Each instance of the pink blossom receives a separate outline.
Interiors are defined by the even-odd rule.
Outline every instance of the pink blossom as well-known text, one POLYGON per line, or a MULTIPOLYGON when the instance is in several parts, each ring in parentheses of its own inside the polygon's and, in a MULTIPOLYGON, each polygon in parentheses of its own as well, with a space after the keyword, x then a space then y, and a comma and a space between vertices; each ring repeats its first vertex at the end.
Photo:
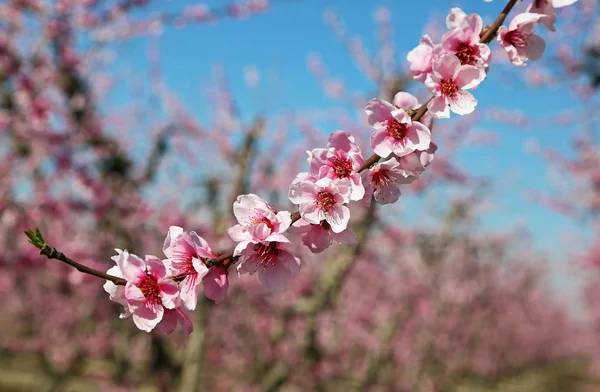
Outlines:
POLYGON ((368 117, 368 120, 375 130, 371 137, 371 146, 375 153, 384 158, 393 153, 398 156, 403 156, 411 153, 416 150, 424 150, 429 147, 431 136, 430 130, 423 124, 419 122, 413 122, 411 118, 404 109, 399 109, 387 101, 376 99, 372 99, 367 104, 365 109, 368 117))
POLYGON ((407 59, 410 64, 409 69, 413 74, 415 79, 424 82, 426 79, 428 73, 431 73, 432 69, 432 65, 434 58, 441 54, 442 50, 441 44, 435 45, 429 35, 424 35, 421 39, 419 45, 409 52, 407 56, 407 59))
POLYGON ((408 184, 413 182, 417 178, 412 174, 401 169, 399 162, 394 158, 387 161, 378 163, 370 169, 363 172, 362 174, 366 192, 363 202, 367 207, 371 205, 372 196, 374 196, 376 201, 381 204, 388 204, 395 203, 399 198, 401 194, 398 184, 408 184))
POLYGON ((323 178, 315 182, 303 181, 297 181, 293 182, 289 190, 289 199, 295 204, 299 205, 299 211, 302 218, 308 222, 314 224, 320 224, 324 219, 330 225, 332 230, 336 233, 340 233, 346 229, 350 218, 350 210, 344 204, 350 202, 351 187, 350 182, 346 179, 335 181, 327 178, 323 178))
POLYGON ((203 279, 209 271, 204 262, 206 260, 218 256, 209 246, 205 240, 194 232, 184 232, 181 227, 171 226, 163 244, 163 251, 165 255, 171 262, 171 270, 173 275, 183 279, 180 283, 180 294, 181 300, 186 308, 193 311, 197 306, 198 288, 203 279))
POLYGON ((240 262, 237 267, 238 274, 255 274, 258 270, 259 279, 264 286, 273 291, 280 290, 284 287, 291 278, 293 273, 297 273, 300 269, 301 262, 280 242, 272 242, 262 241, 258 242, 246 243, 244 248, 237 246, 234 255, 240 257, 240 262))
MULTIPOLYGON (((258 271, 260 281, 271 290, 279 290, 283 288, 292 274, 300 270, 300 260, 292 255, 283 245, 290 242, 282 233, 286 231, 291 224, 291 217, 288 211, 276 213, 262 198, 252 194, 239 196, 234 204, 234 212, 239 224, 229 229, 228 233, 233 240, 239 242, 234 251, 234 257, 240 257, 240 262, 237 267, 238 274, 253 274, 258 271)), ((212 282, 209 291, 210 295, 219 298, 226 292, 228 284, 222 271, 216 270, 211 275, 212 282)))
POLYGON ((117 249, 118 256, 112 259, 117 263, 118 271, 113 267, 108 272, 124 278, 127 282, 123 289, 109 282, 104 285, 104 289, 108 292, 111 300, 125 305, 127 310, 121 317, 126 317, 131 314, 135 325, 140 329, 150 333, 162 320, 166 309, 176 309, 180 304, 179 288, 175 282, 167 277, 167 265, 155 256, 148 256, 143 260, 137 256, 117 249))
POLYGON ((246 247, 250 243, 278 241, 279 242, 290 242, 283 234, 291 224, 291 217, 289 211, 281 211, 276 213, 263 199, 254 194, 239 195, 233 205, 234 214, 239 224, 228 229, 228 233, 234 241, 239 242, 238 247, 241 249, 246 247))
POLYGON ((497 39, 499 43, 507 52, 512 63, 518 66, 524 66, 526 61, 530 59, 534 61, 542 57, 545 49, 545 42, 541 37, 533 33, 533 29, 541 19, 546 19, 544 15, 532 13, 521 13, 513 18, 509 27, 501 26, 498 31, 497 39))
POLYGON ((358 171, 364 162, 360 148, 356 145, 354 137, 347 132, 341 131, 336 131, 331 134, 329 138, 327 148, 313 149, 309 154, 308 160, 310 169, 310 174, 316 178, 347 179, 351 182, 352 191, 350 197, 351 200, 361 200, 364 195, 364 189, 360 175, 358 171))
POLYGON ((456 55, 461 64, 488 67, 491 59, 491 49, 485 44, 480 42, 480 36, 483 26, 482 18, 476 14, 471 14, 462 19, 456 28, 443 35, 441 44, 444 50, 448 53, 456 55))
POLYGON ((331 230, 331 226, 325 221, 323 221, 319 224, 311 224, 303 219, 300 219, 292 225, 289 232, 302 233, 302 240, 312 253, 321 253, 331 245, 333 241, 341 244, 352 245, 357 243, 357 239, 353 232, 348 228, 339 233, 336 233, 331 230))
POLYGON ((471 65, 461 65, 460 61, 455 55, 447 54, 434 61, 433 68, 433 73, 428 75, 425 85, 435 96, 433 100, 428 104, 428 108, 434 117, 439 118, 448 118, 451 110, 455 113, 461 115, 472 113, 477 105, 477 101, 472 94, 464 90, 471 89, 477 86, 486 76, 484 70, 471 65))

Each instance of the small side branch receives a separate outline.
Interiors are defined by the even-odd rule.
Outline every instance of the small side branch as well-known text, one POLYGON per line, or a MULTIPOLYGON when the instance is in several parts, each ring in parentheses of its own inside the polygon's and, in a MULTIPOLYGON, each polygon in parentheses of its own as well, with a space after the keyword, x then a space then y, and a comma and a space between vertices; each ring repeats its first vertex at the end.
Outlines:
POLYGON ((71 259, 53 247, 47 244, 38 228, 34 231, 30 230, 25 231, 30 243, 40 249, 40 254, 45 256, 49 259, 56 259, 75 268, 80 272, 95 276, 112 282, 117 285, 124 285, 128 282, 126 280, 94 269, 79 263, 71 259))

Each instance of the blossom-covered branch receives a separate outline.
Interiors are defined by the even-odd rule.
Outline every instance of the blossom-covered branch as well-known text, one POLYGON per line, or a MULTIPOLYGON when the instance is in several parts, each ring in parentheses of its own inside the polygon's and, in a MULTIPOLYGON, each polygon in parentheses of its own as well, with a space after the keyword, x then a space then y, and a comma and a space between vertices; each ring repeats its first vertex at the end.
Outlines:
MULTIPOLYGON (((216 301, 223 301, 229 288, 228 269, 235 265, 238 275, 257 274, 261 283, 270 290, 281 290, 301 268, 301 260, 294 254, 288 234, 299 234, 304 245, 313 253, 321 253, 335 242, 343 244, 357 244, 357 238, 350 228, 350 203, 359 202, 368 207, 375 201, 381 205, 396 203, 401 195, 401 186, 415 182, 432 162, 438 147, 433 140, 432 129, 434 119, 449 118, 452 113, 463 116, 474 112, 478 102, 472 93, 486 78, 493 56, 488 45, 495 37, 514 65, 521 66, 542 56, 546 45, 541 37, 533 33, 535 26, 544 25, 552 31, 556 18, 555 8, 574 2, 567 0, 534 0, 526 11, 516 16, 507 27, 502 25, 518 1, 510 0, 491 26, 484 27, 481 16, 453 8, 446 19, 447 31, 437 44, 426 34, 407 57, 410 72, 433 96, 423 104, 413 95, 403 91, 397 92, 391 102, 377 98, 369 100, 364 107, 368 122, 373 129, 369 144, 374 154, 365 159, 353 135, 340 129, 331 134, 326 146, 307 151, 308 171, 296 174, 288 190, 288 199, 299 208, 297 212, 276 210, 257 194, 238 195, 233 204, 233 213, 238 223, 227 230, 230 238, 237 243, 234 250, 221 255, 211 249, 207 241, 196 233, 177 226, 170 226, 163 247, 164 259, 149 255, 143 259, 125 250, 118 250, 104 287, 111 299, 124 307, 123 317, 132 316, 137 327, 147 332, 157 328, 169 334, 180 323, 188 334, 192 326, 185 310, 195 310, 199 288, 203 284, 205 296, 216 301)), ((56 256, 56 251, 43 254, 56 256)))

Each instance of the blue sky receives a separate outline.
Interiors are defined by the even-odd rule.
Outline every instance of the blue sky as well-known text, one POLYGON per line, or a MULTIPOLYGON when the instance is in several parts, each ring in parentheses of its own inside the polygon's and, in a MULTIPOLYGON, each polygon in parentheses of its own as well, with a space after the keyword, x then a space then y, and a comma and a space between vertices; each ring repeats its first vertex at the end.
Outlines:
MULTIPOLYGON (((120 46, 118 66, 125 65, 139 75, 148 72, 147 54, 149 42, 157 42, 161 52, 161 73, 166 83, 201 119, 209 115, 201 90, 202 83, 210 81, 214 64, 225 66, 243 116, 249 118, 258 111, 266 110, 271 114, 293 109, 302 110, 313 108, 336 109, 340 103, 324 96, 316 80, 307 69, 306 58, 309 53, 318 53, 333 77, 343 80, 352 90, 374 91, 374 86, 355 68, 351 57, 332 32, 323 22, 323 12, 334 7, 351 34, 361 35, 367 48, 376 49, 376 33, 372 15, 379 4, 390 8, 394 24, 394 40, 399 53, 398 62, 403 64, 406 53, 417 44, 425 26, 432 16, 438 16, 441 20, 451 6, 460 6, 466 11, 480 13, 488 23, 504 5, 503 1, 488 3, 478 0, 453 1, 447 0, 432 0, 410 7, 408 1, 314 0, 277 2, 267 13, 244 20, 223 20, 214 25, 191 25, 179 30, 168 26, 159 38, 141 38, 132 40, 120 46), (263 78, 259 92, 250 91, 244 86, 243 75, 247 66, 256 66, 263 78)), ((559 240, 566 233, 584 233, 580 225, 551 212, 546 208, 527 201, 523 195, 528 191, 552 193, 546 177, 548 164, 525 151, 524 146, 529 139, 544 147, 552 147, 569 154, 569 139, 577 129, 558 127, 525 130, 482 120, 476 126, 499 135, 499 145, 467 148, 460 153, 461 166, 469 168, 470 173, 489 176, 494 182, 493 192, 496 208, 483 218, 483 224, 492 231, 520 225, 530 228, 535 243, 531 246, 544 250, 560 268, 565 268, 564 259, 570 248, 559 240)), ((579 107, 580 103, 563 89, 532 90, 494 75, 494 64, 489 77, 475 92, 481 108, 494 106, 521 110, 542 117, 566 109, 579 107)), ((182 0, 154 2, 150 11, 180 10, 193 2, 182 0)), ((575 283, 568 275, 556 273, 556 284, 568 290, 575 283)), ((416 202, 407 200, 406 205, 416 207, 407 216, 408 221, 418 222, 421 216, 416 202)), ((126 102, 128 95, 118 88, 111 103, 115 105, 126 102)), ((205 1, 211 6, 224 5, 225 1, 205 1)))

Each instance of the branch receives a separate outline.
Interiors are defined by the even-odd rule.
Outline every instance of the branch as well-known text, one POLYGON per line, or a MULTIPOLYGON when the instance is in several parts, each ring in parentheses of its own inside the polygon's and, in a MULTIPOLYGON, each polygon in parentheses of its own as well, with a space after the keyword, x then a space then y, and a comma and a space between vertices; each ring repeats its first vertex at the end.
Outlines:
POLYGON ((124 285, 128 282, 125 279, 104 273, 86 266, 75 261, 66 256, 55 248, 47 244, 39 230, 36 227, 36 231, 29 230, 25 231, 30 243, 40 249, 40 254, 45 256, 49 259, 56 259, 77 269, 78 271, 104 279, 111 281, 117 285, 124 285))

